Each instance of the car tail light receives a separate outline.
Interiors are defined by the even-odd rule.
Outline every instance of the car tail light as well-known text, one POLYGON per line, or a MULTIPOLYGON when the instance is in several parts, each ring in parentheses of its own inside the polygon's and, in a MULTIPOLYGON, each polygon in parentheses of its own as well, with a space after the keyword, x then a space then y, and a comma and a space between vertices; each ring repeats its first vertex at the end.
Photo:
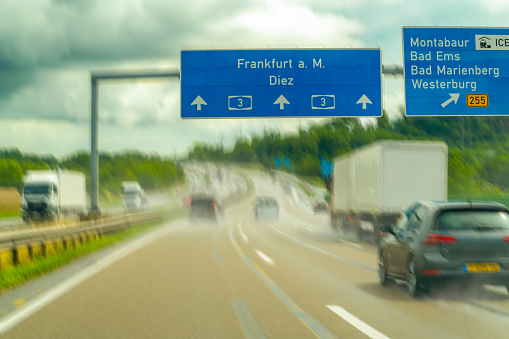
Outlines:
POLYGON ((509 243, 509 234, 508 234, 504 236, 504 241, 507 243, 509 243))
POLYGON ((428 234, 428 236, 423 240, 423 244, 430 245, 451 244, 457 244, 456 239, 452 236, 448 235, 432 234, 428 234))

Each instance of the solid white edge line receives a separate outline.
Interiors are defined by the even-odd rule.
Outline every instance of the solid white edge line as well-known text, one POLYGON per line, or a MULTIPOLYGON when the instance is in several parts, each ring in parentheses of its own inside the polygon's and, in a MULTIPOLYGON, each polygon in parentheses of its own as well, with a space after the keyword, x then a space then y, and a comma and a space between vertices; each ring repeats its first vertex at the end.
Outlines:
POLYGON ((56 285, 43 294, 37 297, 22 307, 12 312, 0 320, 0 336, 9 330, 28 318, 64 294, 102 270, 119 260, 165 235, 177 230, 178 228, 163 229, 149 234, 115 251, 111 254, 73 276, 56 285))
POLYGON ((270 265, 275 265, 275 264, 274 260, 273 260, 261 251, 259 250, 255 250, 258 256, 270 265))
POLYGON ((333 305, 328 305, 326 306, 339 316, 352 325, 371 338, 376 339, 389 339, 389 338, 364 322, 348 312, 343 308, 339 306, 333 305))

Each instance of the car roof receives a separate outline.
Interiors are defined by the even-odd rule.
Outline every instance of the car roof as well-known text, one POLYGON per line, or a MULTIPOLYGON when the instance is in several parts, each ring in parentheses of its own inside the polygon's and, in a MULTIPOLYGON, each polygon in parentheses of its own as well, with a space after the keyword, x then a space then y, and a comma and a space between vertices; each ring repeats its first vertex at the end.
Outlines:
POLYGON ((477 209, 496 210, 500 210, 509 211, 509 209, 504 205, 497 202, 487 201, 473 201, 465 200, 467 201, 455 200, 450 201, 419 201, 420 204, 435 209, 445 210, 452 209, 477 209))

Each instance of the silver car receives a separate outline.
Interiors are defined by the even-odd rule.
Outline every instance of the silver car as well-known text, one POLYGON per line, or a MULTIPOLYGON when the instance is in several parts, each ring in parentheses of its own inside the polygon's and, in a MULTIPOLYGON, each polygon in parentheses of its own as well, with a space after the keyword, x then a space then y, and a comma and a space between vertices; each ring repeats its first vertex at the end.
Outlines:
POLYGON ((471 283, 509 286, 509 211, 505 206, 498 203, 486 202, 440 202, 422 201, 413 204, 403 213, 397 225, 381 225, 382 237, 378 245, 379 262, 378 269, 380 284, 385 285, 392 279, 404 281, 407 285, 409 294, 414 297, 418 291, 426 292, 431 283, 436 281, 453 279, 471 283))
POLYGON ((272 196, 258 196, 256 199, 254 209, 256 219, 279 219, 279 205, 276 199, 272 196))

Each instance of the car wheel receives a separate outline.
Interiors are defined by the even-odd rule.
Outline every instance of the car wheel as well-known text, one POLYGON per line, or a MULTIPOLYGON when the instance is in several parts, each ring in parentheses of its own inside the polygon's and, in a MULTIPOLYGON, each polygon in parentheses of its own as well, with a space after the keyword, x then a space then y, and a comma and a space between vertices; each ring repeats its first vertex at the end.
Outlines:
POLYGON ((407 286, 408 294, 413 297, 416 297, 420 291, 421 292, 426 293, 428 290, 428 286, 421 281, 419 279, 417 275, 415 266, 415 262, 413 258, 411 258, 408 262, 408 267, 407 286))
POLYGON ((379 255, 379 260, 378 271, 379 281, 382 286, 383 286, 387 285, 390 281, 390 278, 388 278, 387 274, 385 261, 383 255, 382 251, 379 255))

